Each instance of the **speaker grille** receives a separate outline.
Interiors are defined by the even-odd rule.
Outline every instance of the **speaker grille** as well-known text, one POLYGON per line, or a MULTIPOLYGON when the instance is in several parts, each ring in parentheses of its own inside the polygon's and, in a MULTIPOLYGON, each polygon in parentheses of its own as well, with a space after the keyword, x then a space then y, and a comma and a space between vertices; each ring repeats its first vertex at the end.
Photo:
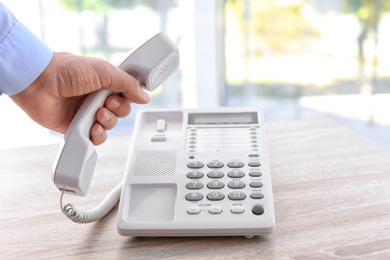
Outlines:
POLYGON ((136 158, 133 175, 138 176, 155 176, 174 175, 176 166, 176 150, 139 150, 137 153, 136 158))

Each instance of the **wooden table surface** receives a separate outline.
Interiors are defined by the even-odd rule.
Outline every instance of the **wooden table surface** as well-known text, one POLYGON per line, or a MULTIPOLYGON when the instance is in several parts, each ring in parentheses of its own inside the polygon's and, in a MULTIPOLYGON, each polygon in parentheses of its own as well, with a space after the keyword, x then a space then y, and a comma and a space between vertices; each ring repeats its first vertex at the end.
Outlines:
MULTIPOLYGON (((192 259, 390 259, 390 152, 343 125, 326 118, 298 120, 267 122, 266 126, 273 182, 276 223, 276 231, 271 235, 247 239, 243 237, 212 237, 144 238, 122 237, 116 231, 116 207, 104 220, 91 224, 74 224, 62 214, 59 205, 60 194, 50 179, 51 167, 58 149, 58 145, 5 150, 0 151, 0 231, 0 259, 192 259)), ((96 205, 122 179, 130 137, 113 137, 97 150, 100 157, 88 196, 84 198, 66 196, 65 201, 75 203, 80 209, 87 209, 96 205)))

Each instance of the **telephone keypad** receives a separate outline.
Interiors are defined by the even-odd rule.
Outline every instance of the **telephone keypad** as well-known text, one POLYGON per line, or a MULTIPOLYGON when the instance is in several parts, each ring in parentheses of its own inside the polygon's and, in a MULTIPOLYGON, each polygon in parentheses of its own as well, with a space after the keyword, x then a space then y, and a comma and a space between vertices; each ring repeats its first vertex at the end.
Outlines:
MULTIPOLYGON (((226 177, 224 168, 225 163, 220 160, 209 161, 206 165, 210 170, 206 175, 209 180, 206 185, 204 182, 206 180, 203 172, 198 169, 204 168, 204 163, 200 161, 192 161, 187 164, 187 168, 192 169, 186 175, 191 181, 186 184, 186 189, 195 191, 187 193, 185 197, 188 202, 197 202, 205 199, 216 204, 212 204, 208 210, 209 214, 221 214, 223 211, 222 207, 218 205, 218 201, 222 201, 227 199, 233 202, 240 202, 247 199, 260 200, 264 198, 264 194, 258 190, 263 187, 263 183, 258 179, 263 175, 258 167, 262 165, 256 156, 251 155, 251 160, 247 164, 251 169, 247 172, 244 168, 245 162, 235 159, 227 162, 226 165, 231 170, 226 171, 226 177), (247 193, 248 191, 247 184, 250 188, 251 192, 247 193), (250 181, 245 178, 247 176, 251 177, 250 181), (230 192, 226 192, 226 185, 230 192), (253 160, 254 156, 257 159, 253 160), (225 194, 227 195, 225 199, 225 194)), ((245 212, 244 206, 240 205, 232 205, 229 212, 236 214, 241 214, 245 212)), ((254 215, 259 215, 263 214, 264 210, 263 206, 257 205, 251 207, 251 210, 254 215)), ((198 211, 199 207, 189 206, 186 213, 194 215, 201 213, 202 209, 198 211)))

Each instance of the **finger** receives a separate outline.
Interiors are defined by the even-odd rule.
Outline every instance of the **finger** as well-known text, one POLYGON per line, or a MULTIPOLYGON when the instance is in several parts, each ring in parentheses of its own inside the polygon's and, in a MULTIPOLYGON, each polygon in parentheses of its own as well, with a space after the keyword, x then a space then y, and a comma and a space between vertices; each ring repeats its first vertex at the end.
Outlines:
POLYGON ((116 126, 118 120, 116 115, 108 109, 104 107, 103 107, 99 109, 96 114, 96 118, 97 120, 105 130, 110 130, 116 126))
POLYGON ((106 99, 105 104, 105 106, 118 117, 121 118, 125 117, 130 114, 131 108, 130 104, 128 100, 117 95, 111 95, 106 99))
POLYGON ((99 123, 95 123, 91 128, 91 140, 94 145, 99 145, 105 142, 107 138, 107 134, 103 127, 99 123))
MULTIPOLYGON (((140 86, 138 81, 135 78, 124 71, 108 63, 109 69, 105 71, 106 72, 98 75, 107 75, 108 70, 110 74, 110 80, 106 81, 106 82, 102 87, 109 90, 122 93, 125 98, 130 101, 136 103, 144 104, 149 102, 150 98, 149 94, 144 91, 140 86)), ((105 82, 104 80, 101 82, 105 82)))

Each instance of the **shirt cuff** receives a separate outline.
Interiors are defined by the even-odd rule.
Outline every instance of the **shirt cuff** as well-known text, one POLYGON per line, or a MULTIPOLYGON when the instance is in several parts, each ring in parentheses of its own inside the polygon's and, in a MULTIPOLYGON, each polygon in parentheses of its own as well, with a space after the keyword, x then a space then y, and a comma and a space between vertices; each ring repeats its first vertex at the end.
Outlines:
POLYGON ((0 45, 0 92, 9 95, 17 94, 27 87, 40 75, 50 62, 53 56, 53 51, 49 49, 46 45, 31 32, 20 22, 16 21, 15 25, 5 39, 0 45))

